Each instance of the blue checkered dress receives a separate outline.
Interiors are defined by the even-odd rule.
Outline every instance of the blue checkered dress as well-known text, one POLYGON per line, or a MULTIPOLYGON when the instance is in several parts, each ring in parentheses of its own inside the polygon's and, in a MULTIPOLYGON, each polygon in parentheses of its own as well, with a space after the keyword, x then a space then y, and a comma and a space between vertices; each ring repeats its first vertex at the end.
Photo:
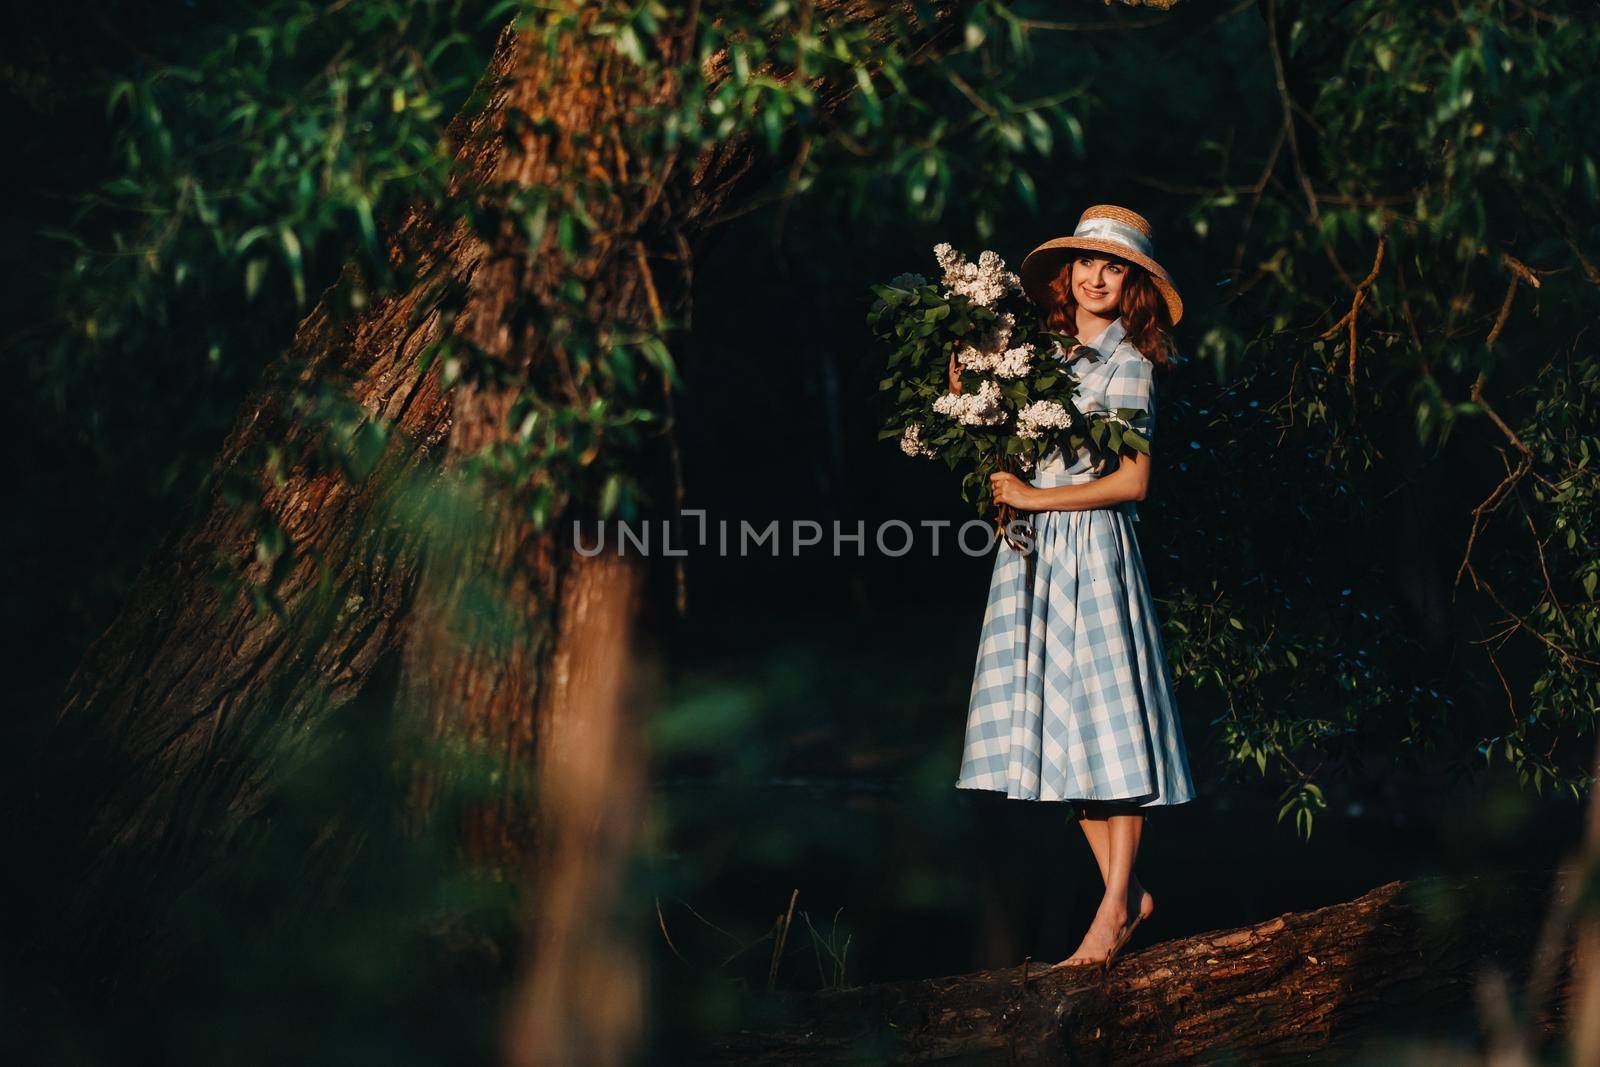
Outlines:
MULTIPOLYGON (((1109 508, 1033 513, 1033 551, 1024 552, 999 541, 978 650, 957 787, 1002 791, 1010 798, 1047 801, 1124 800, 1147 806, 1179 804, 1194 799, 1194 789, 1156 614, 1134 528, 1137 513, 1131 502, 1109 508)), ((1126 339, 1120 318, 1071 367, 1079 382, 1079 409, 1143 408, 1147 414, 1138 427, 1149 437, 1154 410, 1152 364, 1126 339)), ((1096 471, 1085 453, 1067 460, 1057 450, 1041 458, 1032 483, 1042 486, 1083 483, 1110 471, 1096 471)))

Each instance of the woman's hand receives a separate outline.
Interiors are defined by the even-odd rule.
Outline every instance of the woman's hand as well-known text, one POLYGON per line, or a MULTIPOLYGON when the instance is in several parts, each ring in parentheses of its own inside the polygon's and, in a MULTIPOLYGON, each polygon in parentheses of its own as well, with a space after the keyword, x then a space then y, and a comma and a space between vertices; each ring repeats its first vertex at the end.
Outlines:
POLYGON ((991 488, 995 505, 1006 504, 1022 510, 1036 510, 1035 503, 1037 491, 1035 487, 1012 474, 1004 472, 998 472, 990 475, 991 488))
POLYGON ((951 347, 948 372, 950 392, 957 394, 962 393, 961 376, 962 372, 956 358, 956 347, 951 347))

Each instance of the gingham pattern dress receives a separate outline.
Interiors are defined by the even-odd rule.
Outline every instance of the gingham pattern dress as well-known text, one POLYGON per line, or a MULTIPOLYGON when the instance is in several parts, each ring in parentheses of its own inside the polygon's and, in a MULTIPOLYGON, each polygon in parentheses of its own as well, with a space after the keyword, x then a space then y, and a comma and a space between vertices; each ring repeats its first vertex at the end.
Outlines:
MULTIPOLYGON (((1130 801, 1144 806, 1180 804, 1195 796, 1157 618, 1134 528, 1137 512, 1130 501, 1114 507, 1077 511, 1040 511, 1027 516, 1035 532, 1031 551, 1016 550, 999 538, 972 684, 958 787, 1002 791, 1012 799, 1130 801)), ((1149 438, 1154 412, 1152 365, 1125 337, 1120 317, 1072 363, 1080 410, 1139 408, 1147 413, 1136 425, 1149 438)), ((1085 452, 1068 460, 1056 450, 1041 458, 1032 480, 1038 487, 1082 483, 1109 473, 1116 461, 1097 472, 1085 452)))

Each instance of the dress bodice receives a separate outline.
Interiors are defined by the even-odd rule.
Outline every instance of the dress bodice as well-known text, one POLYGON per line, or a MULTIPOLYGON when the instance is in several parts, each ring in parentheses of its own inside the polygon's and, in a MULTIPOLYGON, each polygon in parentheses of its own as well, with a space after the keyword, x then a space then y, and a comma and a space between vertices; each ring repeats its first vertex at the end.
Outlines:
MULTIPOLYGON (((1096 340, 1077 351, 1069 366, 1069 372, 1079 385, 1074 404, 1085 414, 1122 408, 1142 409, 1144 414, 1132 423, 1148 440, 1152 435, 1154 411, 1153 365, 1126 337, 1122 318, 1117 318, 1096 340)), ((1083 483, 1103 476, 1116 469, 1120 458, 1113 456, 1103 466, 1095 464, 1087 449, 1082 449, 1074 456, 1065 456, 1059 448, 1053 448, 1040 458, 1031 480, 1034 485, 1045 487, 1083 483)))

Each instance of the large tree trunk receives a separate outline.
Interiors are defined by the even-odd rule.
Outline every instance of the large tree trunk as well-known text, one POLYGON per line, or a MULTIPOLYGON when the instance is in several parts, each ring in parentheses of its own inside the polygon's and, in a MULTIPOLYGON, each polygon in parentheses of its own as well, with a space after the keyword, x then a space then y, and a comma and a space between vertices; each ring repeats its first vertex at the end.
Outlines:
MULTIPOLYGON (((1158 1065, 1217 1062, 1260 1064, 1326 1062, 1388 1025, 1414 1033, 1470 1006, 1481 967, 1497 965, 1516 975, 1531 962, 1543 908, 1539 879, 1510 882, 1390 883, 1348 903, 1165 943, 1119 960, 1109 972, 1040 974, 1036 966, 802 996, 790 1003, 791 1025, 722 1037, 705 1061, 746 1066, 858 1063, 1067 1064, 1158 1065)), ((1549 1032, 1564 1008, 1558 1000, 1540 1027, 1549 1032)))
MULTIPOLYGON (((122 612, 90 649, 70 682, 44 764, 40 807, 55 816, 49 829, 77 846, 62 929, 75 946, 119 930, 124 917, 102 890, 110 874, 135 867, 195 863, 227 854, 270 794, 279 761, 293 761, 292 744, 352 706, 392 707, 398 722, 425 740, 458 739, 500 766, 507 798, 470 815, 468 833, 476 857, 520 864, 532 843, 525 785, 531 776, 541 682, 561 637, 561 590, 572 559, 551 527, 535 531, 511 493, 458 476, 460 460, 504 435, 505 390, 441 387, 439 363, 420 373, 420 353, 450 330, 516 369, 533 373, 549 346, 502 321, 509 303, 545 292, 556 279, 533 276, 509 233, 481 235, 462 224, 447 229, 420 212, 405 221, 389 244, 392 260, 414 268, 415 284, 349 319, 336 315, 332 290, 300 326, 291 348, 246 405, 216 464, 213 492, 193 520, 175 530, 140 574, 122 612), (223 496, 225 476, 270 444, 290 458, 281 484, 263 483, 262 507, 285 528, 298 560, 282 586, 283 616, 258 618, 246 598, 226 608, 205 580, 214 555, 235 572, 260 579, 248 517, 223 496), (392 429, 383 459, 358 483, 314 464, 315 435, 286 411, 283 377, 346 381, 351 398, 392 429), (462 602, 474 581, 496 599, 491 620, 462 602)), ((455 124, 466 183, 545 180, 576 151, 571 133, 595 128, 618 103, 604 92, 618 59, 605 48, 564 51, 549 70, 544 52, 507 31, 485 81, 497 86, 484 110, 455 124), (505 121, 513 111, 550 117, 556 132, 543 136, 505 121)), ((615 322, 644 322, 645 305, 635 256, 601 246, 583 269, 615 322)), ((416 818, 424 818, 445 760, 418 764, 416 818)), ((639 582, 616 583, 634 612, 639 582)), ((709 181, 708 198, 732 191, 709 181)))

